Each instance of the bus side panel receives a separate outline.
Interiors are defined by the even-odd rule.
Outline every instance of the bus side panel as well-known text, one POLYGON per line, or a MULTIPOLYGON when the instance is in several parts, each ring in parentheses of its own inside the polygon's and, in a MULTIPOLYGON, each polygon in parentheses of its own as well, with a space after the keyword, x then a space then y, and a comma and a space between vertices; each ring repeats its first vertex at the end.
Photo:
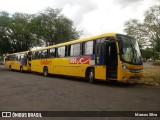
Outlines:
POLYGON ((75 64, 70 63, 70 58, 54 58, 53 60, 49 59, 52 61, 52 64, 48 66, 48 69, 49 73, 54 74, 58 74, 65 75, 74 76, 85 77, 85 71, 88 66, 89 65, 74 63, 75 64))
POLYGON ((76 69, 77 66, 73 65, 75 66, 69 64, 69 59, 67 58, 55 58, 53 62, 53 69, 52 67, 53 71, 54 74, 71 75, 75 75, 76 73, 74 72, 78 71, 76 69))
POLYGON ((55 58, 53 61, 52 66, 53 74, 59 74, 59 70, 60 72, 59 68, 60 70, 59 65, 58 63, 62 60, 55 58))
POLYGON ((106 66, 96 66, 95 69, 95 79, 106 80, 106 66))
POLYGON ((11 68, 15 70, 16 68, 16 66, 15 61, 12 61, 11 64, 11 68))
POLYGON ((25 71, 29 71, 30 70, 30 66, 23 66, 23 70, 25 71))
POLYGON ((14 61, 13 67, 11 67, 15 70, 17 70, 17 61, 14 61))
POLYGON ((79 72, 79 76, 82 77, 86 77, 85 74, 87 69, 89 65, 87 64, 82 64, 84 65, 80 65, 79 72))
POLYGON ((9 68, 10 62, 11 61, 6 61, 5 63, 5 67, 8 68, 9 68))
POLYGON ((9 68, 11 66, 12 69, 15 69, 16 65, 15 66, 15 61, 6 61, 5 65, 6 63, 5 67, 6 65, 6 68, 9 68))
POLYGON ((47 65, 48 69, 48 73, 51 74, 55 74, 53 72, 54 62, 54 58, 49 58, 48 61, 49 61, 47 65))
POLYGON ((10 63, 12 69, 15 69, 15 61, 11 61, 11 65, 10 63))
POLYGON ((35 60, 32 60, 31 63, 31 71, 42 73, 43 73, 43 69, 45 66, 48 67, 48 71, 50 74, 54 74, 53 69, 55 67, 54 64, 54 59, 39 59, 35 60))
POLYGON ((85 74, 87 67, 90 65, 86 64, 80 63, 79 57, 78 59, 76 58, 69 58, 69 61, 67 62, 69 62, 67 71, 68 71, 69 74, 68 75, 80 77, 85 77, 85 74))
POLYGON ((31 63, 31 71, 38 72, 39 72, 38 69, 39 71, 40 63, 39 65, 40 60, 32 60, 31 63))
POLYGON ((71 73, 68 75, 80 77, 85 77, 86 69, 89 67, 87 66, 93 65, 95 64, 90 64, 92 57, 93 56, 82 56, 80 57, 70 57, 69 60, 69 64, 68 71, 71 73))
POLYGON ((15 68, 16 70, 20 70, 20 66, 22 65, 19 61, 15 61, 15 68))

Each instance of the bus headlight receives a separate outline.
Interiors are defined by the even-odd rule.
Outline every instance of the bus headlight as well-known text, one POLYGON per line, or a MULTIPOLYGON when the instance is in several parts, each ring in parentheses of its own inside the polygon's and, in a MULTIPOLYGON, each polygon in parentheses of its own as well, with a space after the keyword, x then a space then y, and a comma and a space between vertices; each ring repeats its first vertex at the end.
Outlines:
POLYGON ((123 69, 129 72, 130 71, 128 67, 122 62, 121 61, 122 69, 123 69))

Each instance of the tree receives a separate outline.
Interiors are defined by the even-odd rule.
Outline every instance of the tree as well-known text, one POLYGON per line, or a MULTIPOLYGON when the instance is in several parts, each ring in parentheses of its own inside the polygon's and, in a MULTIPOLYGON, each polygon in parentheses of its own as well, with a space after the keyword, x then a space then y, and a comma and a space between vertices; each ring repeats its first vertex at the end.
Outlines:
POLYGON ((55 9, 47 8, 47 9, 36 14, 30 14, 18 13, 10 14, 6 12, 2 11, 0 11, 0 54, 3 54, 16 52, 25 51, 33 47, 45 45, 46 46, 55 44, 75 39, 79 38, 80 32, 76 30, 73 25, 73 21, 63 15, 59 9, 55 9))
POLYGON ((18 13, 16 13, 12 15, 11 27, 10 34, 9 34, 11 39, 13 40, 10 43, 12 47, 13 52, 25 51, 32 47, 33 47, 34 43, 35 41, 36 43, 36 39, 34 39, 34 35, 33 34, 30 30, 30 24, 31 24, 30 22, 33 17, 33 15, 18 13))
POLYGON ((150 8, 145 12, 144 17, 144 19, 141 23, 140 21, 136 19, 132 19, 126 22, 124 26, 124 30, 127 34, 136 38, 141 46, 151 46, 153 49, 153 53, 156 52, 160 52, 160 5, 155 5, 157 6, 154 6, 150 8))
POLYGON ((55 44, 67 41, 72 40, 79 38, 80 32, 75 29, 73 25, 73 21, 66 17, 62 14, 61 15, 61 10, 57 9, 48 8, 43 11, 38 13, 38 14, 32 21, 32 29, 35 34, 37 34, 38 38, 41 39, 42 43, 44 42, 46 46, 55 44))
POLYGON ((32 47, 35 40, 32 33, 30 32, 29 28, 30 20, 32 17, 32 15, 19 13, 14 13, 12 16, 8 13, 3 11, 1 12, 0 13, 0 50, 3 54, 16 52, 25 51, 32 47))
POLYGON ((147 47, 146 49, 142 49, 141 54, 142 52, 142 57, 148 59, 152 58, 152 52, 151 48, 149 48, 147 47))
POLYGON ((10 22, 11 20, 9 16, 9 13, 8 13, 4 11, 0 11, 0 52, 1 56, 2 54, 11 52, 10 47, 11 47, 10 44, 9 40, 8 35, 7 36, 9 29, 10 31, 10 22))
POLYGON ((150 9, 145 12, 145 16, 144 23, 146 33, 148 33, 148 39, 149 37, 152 44, 153 48, 154 49, 158 52, 160 52, 159 49, 160 51, 159 41, 160 43, 160 5, 158 6, 154 6, 150 8, 150 9))

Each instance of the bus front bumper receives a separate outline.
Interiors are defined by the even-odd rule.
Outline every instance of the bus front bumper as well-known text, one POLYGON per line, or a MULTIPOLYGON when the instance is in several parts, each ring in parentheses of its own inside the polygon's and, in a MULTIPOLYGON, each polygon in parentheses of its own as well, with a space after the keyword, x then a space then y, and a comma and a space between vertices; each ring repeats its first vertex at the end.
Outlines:
POLYGON ((141 81, 141 80, 143 76, 143 72, 135 73, 128 72, 125 72, 121 73, 118 77, 118 81, 127 82, 136 83, 140 81, 141 81))

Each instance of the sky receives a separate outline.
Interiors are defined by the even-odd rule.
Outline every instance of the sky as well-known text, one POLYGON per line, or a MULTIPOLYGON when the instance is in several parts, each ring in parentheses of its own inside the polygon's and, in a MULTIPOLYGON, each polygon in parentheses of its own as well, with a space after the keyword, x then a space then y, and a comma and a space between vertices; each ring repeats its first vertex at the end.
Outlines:
POLYGON ((62 9, 62 13, 73 21, 74 21, 74 25, 79 31, 83 31, 81 38, 100 34, 108 32, 112 32, 121 33, 125 34, 123 30, 124 28, 124 24, 127 20, 137 18, 135 19, 143 20, 144 11, 145 11, 150 7, 154 5, 160 5, 160 0, 0 0, 0 11, 2 10, 12 14, 12 13, 19 12, 28 13, 33 14, 31 13, 36 13, 43 10, 48 7, 62 9))

